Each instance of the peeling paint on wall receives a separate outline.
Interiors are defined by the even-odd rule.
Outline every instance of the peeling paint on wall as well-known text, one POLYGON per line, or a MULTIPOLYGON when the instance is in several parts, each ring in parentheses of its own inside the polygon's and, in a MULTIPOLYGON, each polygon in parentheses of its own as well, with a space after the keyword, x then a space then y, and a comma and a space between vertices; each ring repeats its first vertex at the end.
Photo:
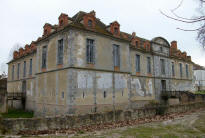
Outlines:
POLYGON ((82 36, 80 35, 78 35, 77 40, 77 45, 79 45, 77 50, 77 54, 76 59, 77 57, 77 64, 80 66, 82 66, 84 61, 83 57, 82 59, 83 53, 84 50, 85 52, 84 43, 83 44, 84 40, 82 36))
POLYGON ((96 73, 97 83, 97 88, 101 89, 108 88, 112 88, 112 74, 110 73, 96 73))
POLYGON ((119 89, 123 89, 127 88, 127 78, 122 74, 116 74, 115 77, 115 88, 119 89))
POLYGON ((151 96, 153 93, 152 80, 150 78, 148 82, 148 87, 146 88, 148 88, 146 92, 147 94, 147 95, 151 96))
POLYGON ((142 89, 141 84, 139 80, 140 79, 133 78, 131 81, 131 87, 132 91, 135 91, 136 95, 139 96, 145 96, 145 93, 142 89))
POLYGON ((93 88, 93 79, 91 75, 87 72, 83 71, 80 71, 76 74, 78 74, 77 77, 78 84, 78 88, 84 89, 85 88, 93 88))

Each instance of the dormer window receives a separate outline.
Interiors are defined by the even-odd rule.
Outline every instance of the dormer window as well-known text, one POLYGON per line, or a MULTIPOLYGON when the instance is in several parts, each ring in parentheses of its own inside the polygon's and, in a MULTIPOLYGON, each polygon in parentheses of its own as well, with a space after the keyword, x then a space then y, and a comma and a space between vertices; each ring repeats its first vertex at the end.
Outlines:
POLYGON ((47 35, 47 29, 44 30, 44 35, 47 35))
POLYGON ((135 43, 136 47, 138 47, 139 43, 137 40, 135 43))
POLYGON ((63 20, 60 21, 60 26, 64 25, 63 24, 63 20))
POLYGON ((116 26, 114 29, 114 34, 116 34, 117 36, 118 32, 118 28, 116 26))
POLYGON ((93 25, 91 24, 93 24, 92 20, 88 20, 88 27, 92 27, 93 25))

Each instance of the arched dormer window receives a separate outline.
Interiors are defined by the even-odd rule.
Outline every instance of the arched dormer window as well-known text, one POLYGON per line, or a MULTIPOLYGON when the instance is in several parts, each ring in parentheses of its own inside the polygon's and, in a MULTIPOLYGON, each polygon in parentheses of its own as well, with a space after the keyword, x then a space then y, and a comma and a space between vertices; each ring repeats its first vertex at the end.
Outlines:
POLYGON ((137 41, 135 41, 135 46, 138 47, 139 46, 139 42, 137 41))
POLYGON ((60 20, 60 26, 63 26, 63 20, 60 20))
POLYGON ((88 22, 88 27, 92 27, 93 25, 93 21, 89 19, 88 22))
POLYGON ((114 29, 114 34, 117 35, 118 33, 118 28, 116 26, 114 29))

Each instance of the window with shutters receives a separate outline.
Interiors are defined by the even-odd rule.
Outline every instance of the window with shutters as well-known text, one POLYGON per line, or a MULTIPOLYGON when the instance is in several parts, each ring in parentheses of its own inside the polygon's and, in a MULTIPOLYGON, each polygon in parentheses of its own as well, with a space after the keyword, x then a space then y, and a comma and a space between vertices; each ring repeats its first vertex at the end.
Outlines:
POLYGON ((172 62, 172 76, 175 76, 175 71, 174 62, 172 62))
POLYGON ((179 63, 180 71, 180 77, 183 77, 183 74, 182 63, 179 63))
POLYGON ((29 71, 29 75, 32 75, 32 59, 30 59, 30 64, 29 71))
POLYGON ((23 77, 26 77, 26 61, 24 61, 23 73, 23 77))
POLYGON ((57 60, 57 64, 63 64, 63 47, 64 43, 63 45, 63 39, 59 40, 58 41, 58 49, 57 60))
POLYGON ((140 72, 140 55, 136 55, 136 72, 140 72))
POLYGON ((95 54, 94 51, 95 46, 94 45, 94 40, 90 39, 87 39, 87 40, 86 44, 87 42, 86 47, 86 59, 88 64, 94 64, 95 55, 93 54, 95 54))
POLYGON ((188 78, 189 77, 189 73, 188 64, 186 64, 186 77, 188 78))
POLYGON ((149 73, 150 75, 151 71, 151 58, 149 57, 147 57, 147 73, 149 73))
POLYGON ((115 45, 114 43, 113 48, 113 57, 114 67, 120 67, 120 52, 119 45, 115 45))
POLYGON ((46 68, 47 56, 47 46, 44 46, 42 50, 42 68, 46 68))
POLYGON ((14 71, 15 67, 16 66, 12 65, 12 80, 14 80, 14 71))
POLYGON ((20 77, 20 63, 18 63, 17 70, 17 79, 21 78, 20 77))
POLYGON ((160 64, 161 70, 161 74, 165 74, 165 60, 164 59, 160 59, 160 64))

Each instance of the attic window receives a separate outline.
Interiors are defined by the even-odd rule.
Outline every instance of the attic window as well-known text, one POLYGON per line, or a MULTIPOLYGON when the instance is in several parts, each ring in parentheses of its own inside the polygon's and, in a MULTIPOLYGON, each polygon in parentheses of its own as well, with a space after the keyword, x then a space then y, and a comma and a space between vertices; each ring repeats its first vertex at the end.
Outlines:
POLYGON ((44 30, 44 35, 47 35, 47 29, 44 30))
POLYGON ((137 48, 139 44, 139 42, 138 41, 135 42, 136 46, 137 48))
POLYGON ((60 21, 60 26, 64 25, 63 24, 63 20, 60 21))
POLYGON ((114 29, 114 34, 118 34, 118 28, 116 26, 114 29))
POLYGON ((92 27, 92 20, 88 20, 88 27, 92 27))

